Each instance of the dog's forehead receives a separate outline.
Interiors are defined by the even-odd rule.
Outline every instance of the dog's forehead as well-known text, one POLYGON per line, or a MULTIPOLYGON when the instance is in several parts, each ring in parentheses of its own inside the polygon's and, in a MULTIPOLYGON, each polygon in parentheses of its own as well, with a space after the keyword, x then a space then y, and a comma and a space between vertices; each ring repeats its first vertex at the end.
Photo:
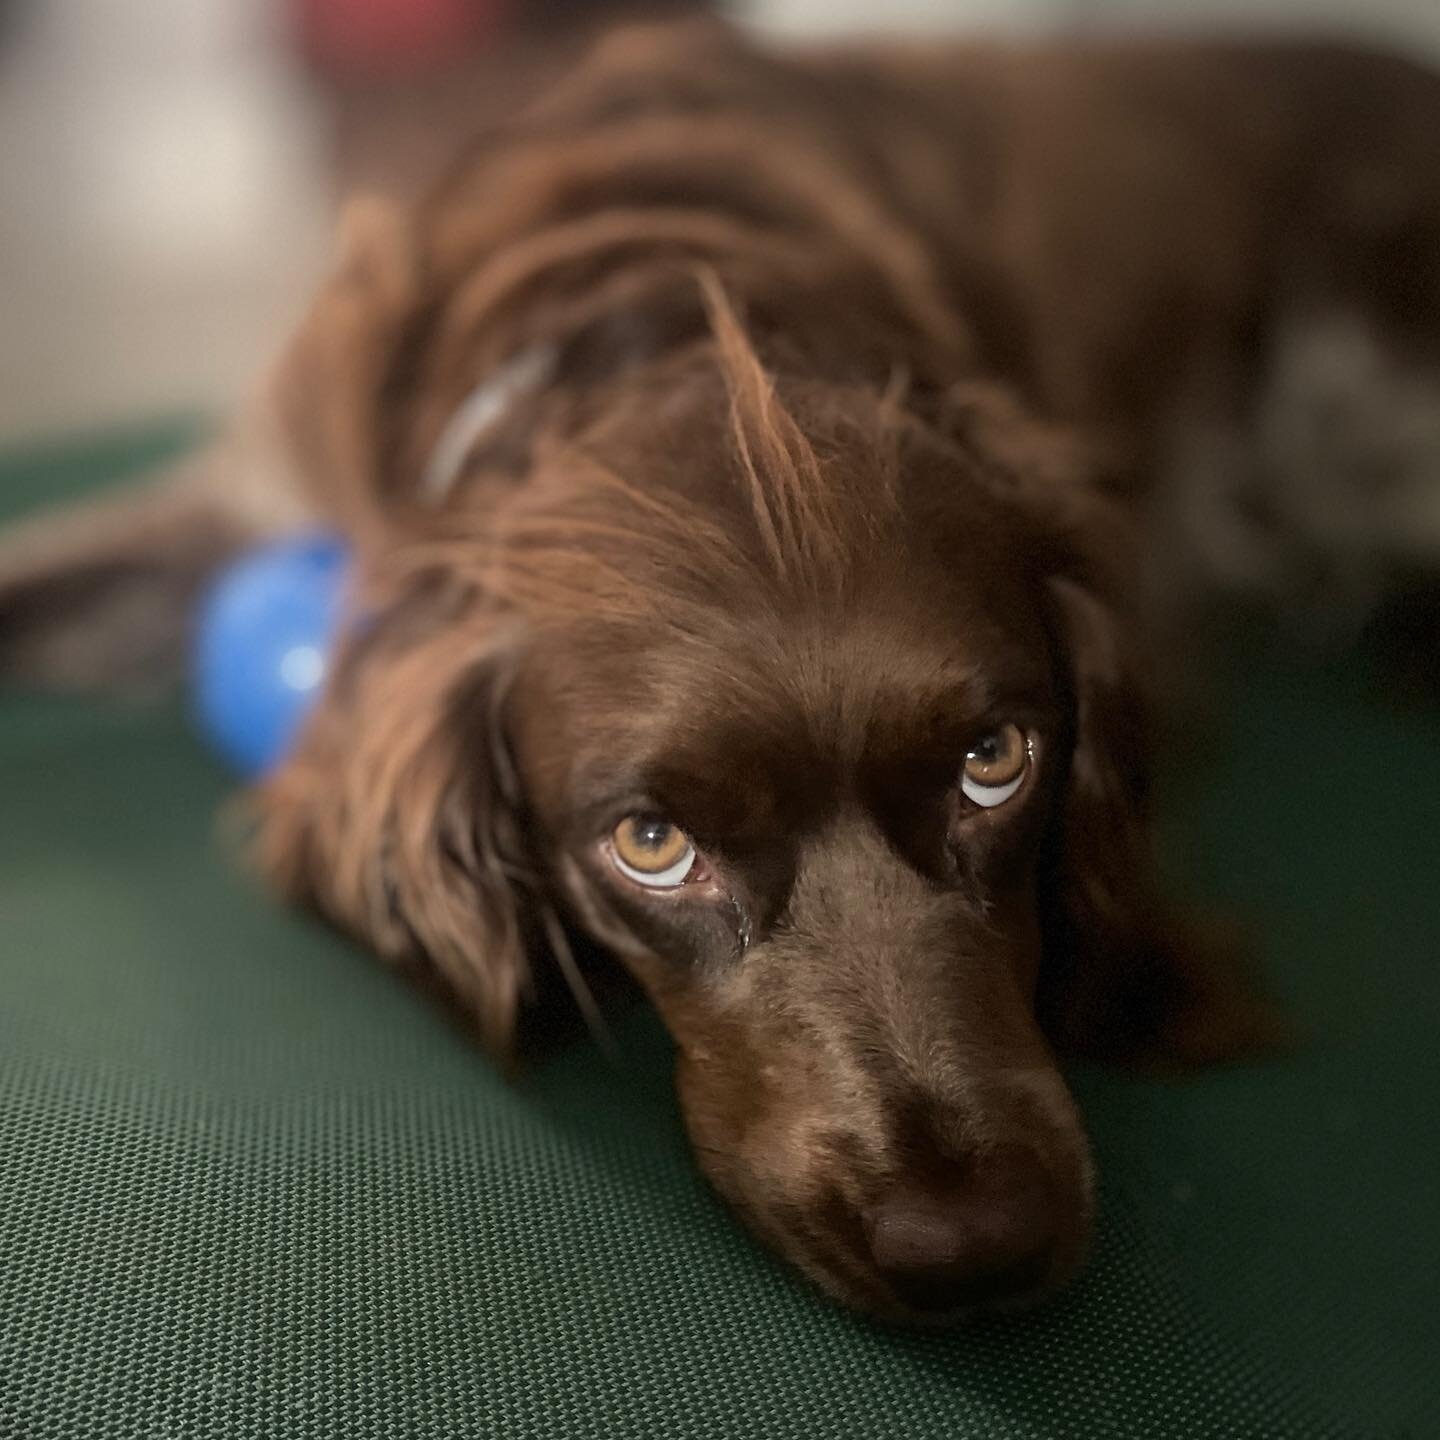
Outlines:
POLYGON ((1042 625, 1015 596, 1012 610, 955 609, 917 591, 906 604, 856 603, 851 607, 718 615, 705 633, 666 627, 593 628, 554 665, 533 713, 547 734, 536 757, 570 807, 647 800, 726 832, 766 827, 782 815, 795 824, 803 813, 897 764, 931 759, 950 764, 979 728, 1002 717, 1037 719, 1053 708, 1053 668, 1042 625))

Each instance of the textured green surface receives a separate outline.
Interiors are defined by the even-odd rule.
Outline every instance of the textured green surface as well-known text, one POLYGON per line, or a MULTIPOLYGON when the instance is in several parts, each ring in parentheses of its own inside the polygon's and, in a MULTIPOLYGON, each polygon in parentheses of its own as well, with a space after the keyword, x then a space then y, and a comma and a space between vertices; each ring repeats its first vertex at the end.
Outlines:
MULTIPOLYGON (((948 1335, 889 1332, 830 1308, 752 1244, 694 1177, 670 1096, 664 1040, 642 1015, 622 1023, 623 1067, 577 1046, 508 1088, 425 1001, 340 942, 270 905, 226 864, 213 822, 226 786, 188 737, 181 717, 8 697, 0 701, 0 1435, 6 1440, 586 1436, 1387 1437, 1440 1435, 1440 962, 1440 727, 1376 707, 1336 678, 1255 673, 1245 685, 1225 756, 1186 796, 1170 846, 1193 891, 1232 902, 1253 922, 1267 966, 1310 1038, 1286 1060, 1168 1085, 1098 1074, 1077 1077, 1104 1168, 1103 1222, 1094 1265, 1074 1292, 1044 1312, 948 1335)), ((152 457, 158 443, 142 436, 113 450, 33 455, 0 473, 0 505, 152 457)))

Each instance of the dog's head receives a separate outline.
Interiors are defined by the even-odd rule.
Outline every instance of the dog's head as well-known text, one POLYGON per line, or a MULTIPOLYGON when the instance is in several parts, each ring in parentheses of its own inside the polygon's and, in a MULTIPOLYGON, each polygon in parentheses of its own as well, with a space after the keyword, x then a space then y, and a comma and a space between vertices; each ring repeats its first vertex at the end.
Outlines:
POLYGON ((1084 1137, 1033 1014, 1042 950, 1041 887, 1053 812, 1065 786, 1075 717, 1035 537, 966 457, 911 433, 878 397, 819 389, 783 398, 699 373, 681 380, 671 415, 636 415, 605 466, 669 508, 664 518, 617 506, 626 534, 603 546, 606 600, 580 608, 538 644, 513 679, 509 734, 537 845, 564 905, 635 972, 677 1038, 681 1099, 702 1166, 754 1226, 835 1293, 880 1310, 943 1309, 1038 1291, 1073 1267, 1089 1220, 1090 1184, 1084 1137), (685 463, 690 483, 664 479, 685 463), (740 428, 726 435, 735 396, 740 428))
POLYGON ((838 1298, 886 1315, 948 1314, 1043 1294, 1075 1269, 1090 1225, 1093 1192, 1086 1142, 1051 1046, 1100 1038, 1165 944, 1144 877, 1140 717, 1107 557, 1125 554, 1124 520, 1058 444, 998 396, 979 391, 919 407, 870 388, 771 378, 723 302, 713 301, 710 337, 638 372, 574 438, 539 450, 524 483, 374 550, 356 632, 296 758, 268 789, 264 849, 271 872, 388 955, 433 961, 503 1051, 540 955, 578 929, 620 958, 674 1033, 682 1104, 701 1165, 757 1230, 838 1298))

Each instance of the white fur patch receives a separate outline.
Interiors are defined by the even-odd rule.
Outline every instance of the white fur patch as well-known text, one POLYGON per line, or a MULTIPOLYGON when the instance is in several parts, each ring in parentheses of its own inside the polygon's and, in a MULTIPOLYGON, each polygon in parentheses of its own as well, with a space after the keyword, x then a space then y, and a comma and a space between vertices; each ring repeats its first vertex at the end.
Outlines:
POLYGON ((553 370, 556 358, 555 346, 539 342, 520 351, 469 393, 440 434, 421 478, 420 497, 424 504, 437 507, 447 501, 480 439, 506 416, 518 398, 542 385, 553 370))

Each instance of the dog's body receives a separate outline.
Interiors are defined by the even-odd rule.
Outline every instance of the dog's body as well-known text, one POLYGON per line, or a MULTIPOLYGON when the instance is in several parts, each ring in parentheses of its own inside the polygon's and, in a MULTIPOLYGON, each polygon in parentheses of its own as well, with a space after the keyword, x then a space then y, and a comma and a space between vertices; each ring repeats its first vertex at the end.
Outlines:
MULTIPOLYGON (((573 966, 568 935, 600 943, 635 975, 676 1035, 682 1100, 703 1166, 754 1226, 840 1299, 900 1318, 1034 1296, 1074 1270, 1090 1223, 1090 1160, 1053 1051, 1192 1062, 1244 1051, 1269 1030, 1219 958, 1156 901, 1144 828, 1147 748, 1139 600, 1158 475, 1182 473, 1194 435, 1217 434, 1248 485, 1291 342, 1341 319, 1407 376, 1425 375, 1440 333, 1440 83, 1406 65, 1319 48, 1133 46, 772 57, 707 27, 624 33, 536 111, 482 143, 413 214, 359 213, 346 257, 271 385, 288 461, 312 511, 349 533, 360 557, 356 625, 296 755, 263 790, 260 856, 270 875, 386 955, 433 965, 503 1052, 543 954, 573 966)), ((115 580, 114 535, 61 545, 45 568, 0 570, 0 649, 40 673, 115 580), (36 638, 66 575, 85 601, 36 638)), ((175 506, 171 554, 232 507, 221 491, 175 506)), ((234 540, 275 526, 252 505, 234 540)))

